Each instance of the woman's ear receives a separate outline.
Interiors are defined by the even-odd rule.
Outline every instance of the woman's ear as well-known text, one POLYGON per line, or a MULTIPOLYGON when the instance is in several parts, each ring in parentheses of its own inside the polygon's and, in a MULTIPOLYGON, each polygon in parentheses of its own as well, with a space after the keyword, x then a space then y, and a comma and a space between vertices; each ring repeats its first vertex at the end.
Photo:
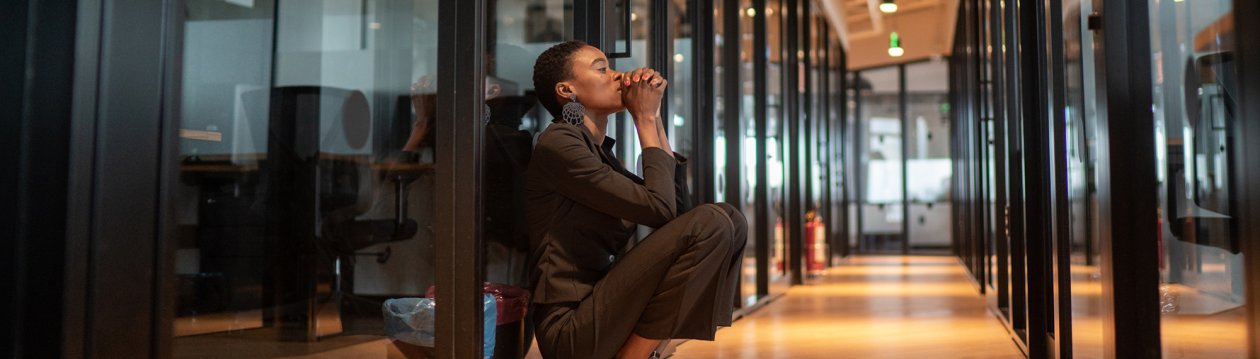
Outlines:
POLYGON ((562 98, 567 99, 571 98, 575 94, 573 86, 567 82, 558 82, 555 87, 555 93, 562 98))

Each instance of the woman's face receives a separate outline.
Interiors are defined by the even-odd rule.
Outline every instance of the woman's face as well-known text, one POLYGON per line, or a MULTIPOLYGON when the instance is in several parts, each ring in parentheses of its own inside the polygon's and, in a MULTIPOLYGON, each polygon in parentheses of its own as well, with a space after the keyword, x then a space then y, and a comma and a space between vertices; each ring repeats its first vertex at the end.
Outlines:
POLYGON ((572 78, 559 83, 556 90, 559 95, 567 101, 569 92, 576 94, 579 102, 594 116, 605 116, 625 109, 622 100, 621 73, 610 68, 608 61, 602 51, 592 46, 586 46, 571 54, 569 64, 572 78))

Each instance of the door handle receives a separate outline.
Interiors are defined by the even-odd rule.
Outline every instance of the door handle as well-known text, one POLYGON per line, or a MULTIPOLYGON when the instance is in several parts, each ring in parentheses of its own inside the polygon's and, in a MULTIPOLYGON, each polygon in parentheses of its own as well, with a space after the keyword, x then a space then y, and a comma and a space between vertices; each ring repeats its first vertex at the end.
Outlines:
POLYGON ((613 51, 606 52, 606 57, 611 59, 616 58, 628 58, 632 57, 632 13, 631 6, 632 4, 630 0, 621 0, 622 18, 622 29, 624 37, 625 45, 623 52, 615 52, 616 46, 610 46, 609 49, 613 51))

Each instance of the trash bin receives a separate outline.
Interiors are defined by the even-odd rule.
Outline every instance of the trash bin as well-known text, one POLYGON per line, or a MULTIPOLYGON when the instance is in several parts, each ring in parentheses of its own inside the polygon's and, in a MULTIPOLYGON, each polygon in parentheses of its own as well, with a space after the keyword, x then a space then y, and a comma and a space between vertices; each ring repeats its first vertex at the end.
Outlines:
MULTIPOLYGON (((532 324, 529 320, 525 320, 530 303, 530 292, 526 289, 505 284, 486 282, 483 286, 483 293, 495 298, 497 316, 493 333, 495 346, 493 351, 495 359, 519 359, 524 357, 529 350, 529 345, 532 339, 532 324)), ((434 296, 434 287, 430 286, 425 294, 430 298, 434 296)), ((489 329, 485 333, 490 334, 489 329)))
MULTIPOLYGON (((382 306, 386 335, 397 341, 422 347, 424 354, 428 357, 432 357, 432 349, 434 345, 434 317, 436 304, 433 298, 395 298, 386 300, 382 306)), ((483 345, 483 357, 490 358, 494 357, 495 339, 495 324, 497 320, 497 298, 491 294, 484 294, 483 299, 484 320, 483 345)))

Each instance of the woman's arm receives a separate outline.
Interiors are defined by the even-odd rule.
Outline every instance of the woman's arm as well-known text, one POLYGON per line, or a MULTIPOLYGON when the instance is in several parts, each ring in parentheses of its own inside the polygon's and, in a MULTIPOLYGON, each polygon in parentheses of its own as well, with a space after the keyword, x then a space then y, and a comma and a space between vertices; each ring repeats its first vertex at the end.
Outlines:
POLYGON ((643 150, 654 147, 662 149, 672 157, 673 152, 663 127, 663 120, 660 115, 661 98, 668 84, 667 80, 659 76, 657 72, 649 68, 641 68, 623 75, 623 102, 631 116, 639 136, 639 141, 643 150))
POLYGON ((675 191, 675 207, 677 213, 684 213, 691 209, 690 192, 686 182, 686 158, 674 153, 664 128, 668 120, 660 117, 660 101, 668 82, 653 70, 644 68, 627 73, 624 77, 626 86, 632 86, 637 83, 646 85, 652 91, 642 94, 645 98, 633 97, 629 90, 623 92, 626 96, 623 100, 635 121, 636 127, 639 133, 641 145, 645 151, 649 148, 658 147, 676 160, 674 175, 675 191), (646 133, 649 128, 651 133, 646 133))
POLYGON ((583 139, 583 135, 576 126, 553 126, 541 135, 531 160, 531 167, 538 166, 548 175, 546 186, 580 204, 615 217, 658 228, 674 218, 678 214, 675 178, 676 161, 659 147, 644 149, 644 184, 640 185, 602 162, 583 139))
POLYGON ((658 115, 658 120, 656 124, 656 131, 661 141, 662 148, 668 153, 673 154, 674 152, 667 136, 667 132, 663 129, 668 120, 666 119, 660 119, 658 115))

